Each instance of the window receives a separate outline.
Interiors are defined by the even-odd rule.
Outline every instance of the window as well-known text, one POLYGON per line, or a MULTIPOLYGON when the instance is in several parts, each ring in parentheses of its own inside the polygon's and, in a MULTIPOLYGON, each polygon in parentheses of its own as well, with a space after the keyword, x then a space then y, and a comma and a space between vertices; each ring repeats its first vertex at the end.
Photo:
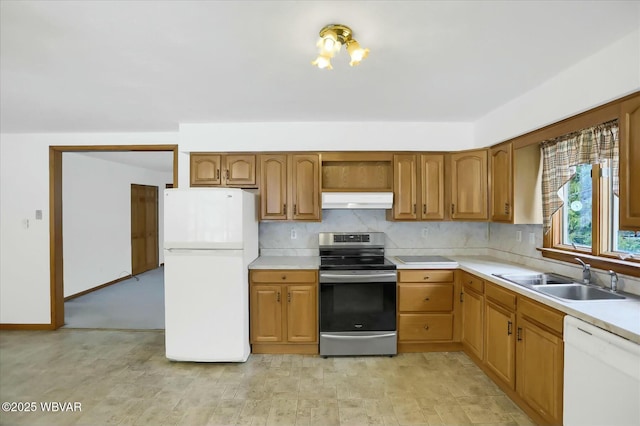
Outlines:
POLYGON ((576 263, 574 258, 580 255, 595 267, 640 276, 640 232, 619 230, 619 198, 617 194, 617 170, 619 162, 618 121, 613 121, 576 132, 542 143, 543 163, 543 208, 545 220, 543 227, 546 232, 543 256, 576 263))

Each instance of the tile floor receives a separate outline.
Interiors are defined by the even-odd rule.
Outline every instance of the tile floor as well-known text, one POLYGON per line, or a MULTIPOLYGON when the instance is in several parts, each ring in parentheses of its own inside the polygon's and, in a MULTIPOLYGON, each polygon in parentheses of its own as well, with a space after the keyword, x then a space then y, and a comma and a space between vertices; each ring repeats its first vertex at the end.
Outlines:
POLYGON ((160 331, 122 331, 63 329, 53 332, 0 331, 0 402, 36 402, 36 412, 0 412, 0 424, 83 425, 121 424, 178 425, 464 425, 478 424, 530 425, 532 421, 461 352, 441 353, 403 354, 396 357, 347 357, 323 359, 317 356, 285 355, 254 355, 244 364, 205 364, 168 362, 164 356, 164 334, 160 331), (81 412, 43 412, 40 402, 81 402, 81 412))

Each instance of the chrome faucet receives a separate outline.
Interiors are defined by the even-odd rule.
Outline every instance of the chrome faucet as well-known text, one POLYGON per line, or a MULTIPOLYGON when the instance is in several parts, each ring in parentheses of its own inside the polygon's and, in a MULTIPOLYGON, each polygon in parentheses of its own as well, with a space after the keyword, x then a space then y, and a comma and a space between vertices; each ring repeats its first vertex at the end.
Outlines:
POLYGON ((608 270, 609 274, 611 277, 611 291, 613 292, 617 292, 618 278, 617 273, 612 270, 608 270))
POLYGON ((583 261, 579 258, 576 257, 575 260, 576 260, 581 264, 583 268, 582 275, 582 282, 585 284, 590 284, 591 280, 591 273, 590 264, 588 264, 583 261))

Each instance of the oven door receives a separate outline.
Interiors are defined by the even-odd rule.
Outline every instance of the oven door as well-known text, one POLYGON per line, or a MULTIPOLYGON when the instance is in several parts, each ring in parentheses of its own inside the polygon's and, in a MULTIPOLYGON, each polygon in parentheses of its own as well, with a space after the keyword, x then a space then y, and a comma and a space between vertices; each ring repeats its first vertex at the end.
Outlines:
POLYGON ((396 331, 396 271, 320 271, 320 332, 373 332, 396 331))

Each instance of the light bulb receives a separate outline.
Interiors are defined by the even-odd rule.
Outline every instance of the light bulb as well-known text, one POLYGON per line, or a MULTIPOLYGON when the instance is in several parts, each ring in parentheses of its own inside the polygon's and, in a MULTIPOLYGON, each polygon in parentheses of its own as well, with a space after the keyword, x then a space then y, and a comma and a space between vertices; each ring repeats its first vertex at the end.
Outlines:
POLYGON ((332 57, 336 52, 340 50, 341 44, 339 40, 335 31, 329 30, 324 33, 318 42, 318 46, 321 50, 321 54, 332 57))
POLYGON ((330 57, 321 54, 311 63, 321 69, 326 69, 331 70, 332 68, 330 60, 330 57))
POLYGON ((347 43, 347 51, 351 57, 350 66, 354 66, 359 65, 361 61, 367 57, 370 49, 365 49, 361 48, 358 42, 354 40, 352 40, 347 43))

